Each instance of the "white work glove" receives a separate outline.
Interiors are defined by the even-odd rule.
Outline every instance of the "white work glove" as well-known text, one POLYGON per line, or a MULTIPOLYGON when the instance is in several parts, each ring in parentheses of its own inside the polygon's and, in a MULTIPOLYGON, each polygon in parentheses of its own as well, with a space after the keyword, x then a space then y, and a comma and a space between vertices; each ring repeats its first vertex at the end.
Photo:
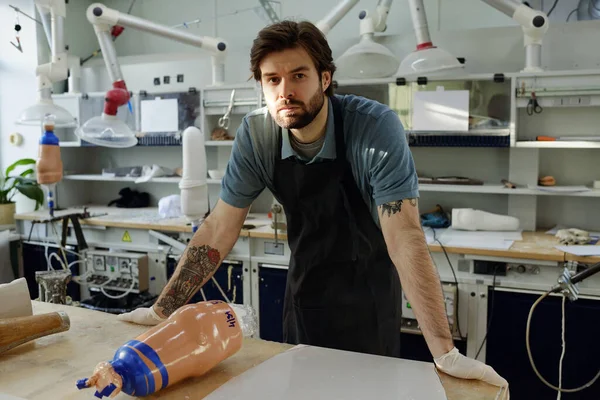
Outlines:
POLYGON ((590 241, 590 237, 589 232, 582 230, 573 228, 571 229, 564 229, 558 230, 555 235, 558 239, 560 244, 567 245, 582 245, 587 243, 590 241))
POLYGON ((166 318, 162 318, 151 308, 138 308, 128 313, 120 314, 116 318, 121 321, 131 322, 142 325, 156 325, 166 320, 166 318))
POLYGON ((475 379, 483 381, 495 386, 504 387, 507 393, 506 399, 509 400, 508 386, 508 382, 503 378, 491 367, 477 360, 466 357, 459 353, 456 347, 449 352, 439 357, 434 359, 435 364, 437 368, 447 374, 458 378, 467 379, 475 379))

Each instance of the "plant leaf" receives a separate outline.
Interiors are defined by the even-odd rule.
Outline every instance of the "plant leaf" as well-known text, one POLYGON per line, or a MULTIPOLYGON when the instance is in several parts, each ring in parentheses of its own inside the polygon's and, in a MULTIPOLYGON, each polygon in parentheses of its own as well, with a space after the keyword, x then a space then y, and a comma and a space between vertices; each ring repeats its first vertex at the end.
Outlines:
POLYGON ((9 166, 7 168, 5 172, 5 176, 7 179, 10 175, 10 174, 15 168, 19 166, 30 165, 34 164, 37 162, 33 159, 29 158, 26 158, 18 160, 9 166))
POLYGON ((44 194, 42 190, 38 185, 30 184, 16 184, 16 189, 21 193, 32 200, 36 201, 36 210, 43 204, 44 200, 44 194))
POLYGON ((20 177, 26 177, 33 174, 34 173, 34 169, 31 168, 24 171, 19 174, 20 177))
POLYGON ((37 185, 37 180, 32 178, 29 178, 21 176, 14 176, 10 178, 14 179, 18 184, 33 184, 37 185))

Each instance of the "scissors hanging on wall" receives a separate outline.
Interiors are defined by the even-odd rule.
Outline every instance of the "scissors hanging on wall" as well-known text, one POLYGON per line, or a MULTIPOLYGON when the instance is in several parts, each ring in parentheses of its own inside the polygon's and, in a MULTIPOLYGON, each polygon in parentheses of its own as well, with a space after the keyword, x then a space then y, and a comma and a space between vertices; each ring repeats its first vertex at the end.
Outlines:
POLYGON ((535 113, 538 114, 542 112, 543 108, 539 105, 535 92, 531 92, 531 96, 528 102, 527 107, 527 114, 531 116, 535 113))
POLYGON ((226 129, 228 129, 230 120, 230 115, 232 111, 234 105, 235 89, 233 89, 231 93, 230 100, 227 110, 223 117, 219 118, 218 125, 220 127, 226 129))
POLYGON ((15 32, 15 36, 16 44, 12 41, 9 42, 18 50, 22 53, 23 53, 23 49, 20 41, 20 37, 19 35, 22 28, 19 22, 18 12, 16 12, 14 28, 15 32))

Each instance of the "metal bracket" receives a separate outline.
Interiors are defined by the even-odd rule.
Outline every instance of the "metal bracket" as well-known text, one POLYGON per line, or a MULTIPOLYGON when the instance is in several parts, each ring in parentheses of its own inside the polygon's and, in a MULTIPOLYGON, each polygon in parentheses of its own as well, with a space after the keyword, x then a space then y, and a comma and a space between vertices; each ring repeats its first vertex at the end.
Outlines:
POLYGON ((280 22, 280 21, 279 17, 274 9, 268 0, 259 0, 260 3, 262 7, 265 11, 268 17, 271 21, 271 23, 276 23, 280 22))
POLYGON ((574 273, 569 267, 570 262, 568 262, 562 273, 558 279, 558 284, 563 294, 567 295, 570 301, 575 301, 578 299, 579 291, 578 287, 572 283, 571 279, 574 273))

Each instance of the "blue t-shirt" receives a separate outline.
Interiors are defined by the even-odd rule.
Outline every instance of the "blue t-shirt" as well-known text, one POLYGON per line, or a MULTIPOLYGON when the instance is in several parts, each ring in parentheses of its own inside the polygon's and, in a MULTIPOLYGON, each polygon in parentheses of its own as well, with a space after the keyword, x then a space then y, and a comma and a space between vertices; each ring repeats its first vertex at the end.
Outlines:
MULTIPOLYGON (((418 180, 414 163, 403 128, 397 114, 386 105, 363 97, 352 95, 335 95, 342 103, 346 152, 345 156, 351 167, 354 178, 365 202, 369 208, 376 224, 379 225, 377 207, 387 202, 419 197, 418 188, 418 180)), ((273 189, 274 165, 278 150, 280 128, 272 118, 267 108, 263 107, 246 115, 237 131, 231 155, 221 187, 220 198, 229 205, 240 208, 248 207, 265 188, 273 189)), ((337 158, 332 104, 330 100, 324 144, 320 151, 309 163, 320 162, 337 158)), ((288 129, 281 129, 282 135, 281 158, 300 157, 291 146, 288 129)))

